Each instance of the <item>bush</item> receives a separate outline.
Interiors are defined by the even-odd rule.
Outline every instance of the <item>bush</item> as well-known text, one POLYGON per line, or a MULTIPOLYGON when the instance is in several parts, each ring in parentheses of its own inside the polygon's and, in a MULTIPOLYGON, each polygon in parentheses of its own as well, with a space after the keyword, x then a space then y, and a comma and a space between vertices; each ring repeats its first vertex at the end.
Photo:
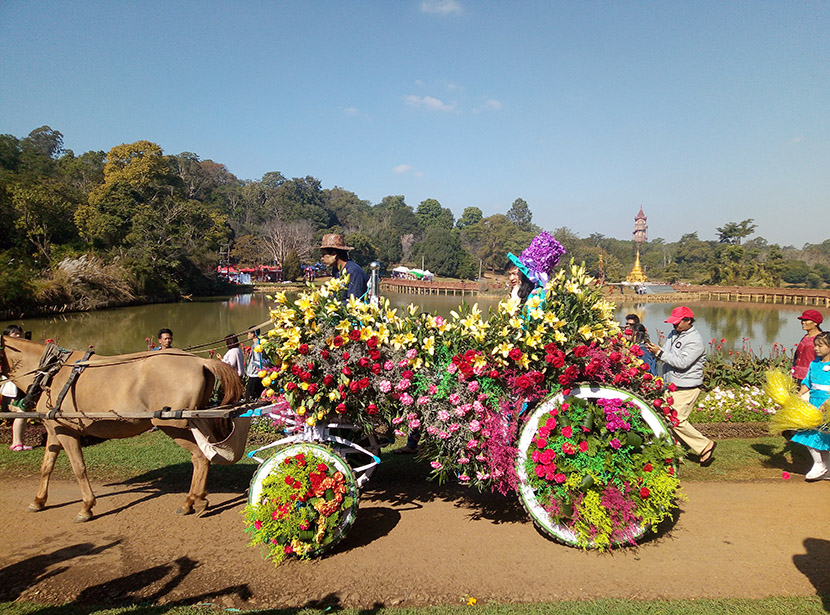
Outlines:
POLYGON ((17 318, 29 311, 34 304, 33 298, 34 294, 34 281, 40 275, 34 270, 24 265, 8 265, 0 270, 0 312, 7 318, 17 318))
POLYGON ((282 267, 282 273, 284 281, 293 281, 297 279, 302 272, 300 262, 296 251, 292 250, 285 257, 282 267))
POLYGON ((730 422, 760 422, 769 421, 770 416, 776 412, 776 405, 758 386, 747 386, 734 388, 724 388, 718 387, 701 395, 698 401, 698 408, 691 413, 689 419, 691 423, 730 422))
POLYGON ((761 387, 764 382, 764 375, 766 371, 778 368, 789 371, 792 361, 785 348, 775 342, 768 356, 756 353, 748 345, 740 350, 723 351, 722 345, 715 345, 714 350, 709 353, 704 369, 704 385, 705 390, 724 389, 740 389, 744 387, 761 387))

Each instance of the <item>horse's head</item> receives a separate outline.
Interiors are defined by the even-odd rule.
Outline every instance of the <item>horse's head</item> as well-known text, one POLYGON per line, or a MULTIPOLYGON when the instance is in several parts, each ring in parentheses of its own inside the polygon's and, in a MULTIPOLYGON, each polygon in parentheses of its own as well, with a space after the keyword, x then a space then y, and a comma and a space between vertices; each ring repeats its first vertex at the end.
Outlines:
POLYGON ((4 376, 9 377, 20 389, 26 390, 32 381, 44 348, 42 344, 21 338, 6 336, 0 336, 0 370, 4 376))

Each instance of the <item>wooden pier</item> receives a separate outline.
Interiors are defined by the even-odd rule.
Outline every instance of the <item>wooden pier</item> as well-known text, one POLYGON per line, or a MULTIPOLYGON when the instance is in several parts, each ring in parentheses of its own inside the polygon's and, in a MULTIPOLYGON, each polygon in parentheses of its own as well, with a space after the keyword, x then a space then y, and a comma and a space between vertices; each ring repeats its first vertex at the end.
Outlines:
POLYGON ((476 295, 482 292, 494 292, 505 289, 503 284, 492 284, 485 282, 443 281, 435 281, 413 280, 390 278, 383 278, 380 283, 381 291, 390 291, 409 294, 460 295, 476 295))
POLYGON ((830 290, 781 288, 745 287, 723 287, 689 286, 678 285, 674 287, 677 293, 657 294, 640 294, 626 293, 622 295, 612 292, 606 295, 609 299, 619 301, 634 301, 640 303, 676 303, 710 301, 760 303, 784 305, 796 305, 825 307, 830 307, 830 290))

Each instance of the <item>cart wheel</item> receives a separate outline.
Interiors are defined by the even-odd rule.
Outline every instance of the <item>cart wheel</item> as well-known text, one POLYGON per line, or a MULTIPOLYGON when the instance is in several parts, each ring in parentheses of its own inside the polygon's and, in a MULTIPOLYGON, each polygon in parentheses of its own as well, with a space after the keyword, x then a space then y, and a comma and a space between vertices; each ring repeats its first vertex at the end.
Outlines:
POLYGON ((258 468, 251 481, 248 502, 250 508, 266 504, 264 482, 270 476, 279 472, 281 464, 289 458, 294 457, 301 453, 305 455, 313 455, 335 471, 343 474, 346 492, 343 505, 339 512, 339 519, 335 527, 330 529, 321 543, 317 544, 307 535, 301 535, 296 538, 312 546, 302 555, 309 557, 318 556, 339 542, 346 534, 353 524, 357 514, 359 493, 355 476, 346 460, 326 446, 310 443, 296 443, 281 448, 258 468))
MULTIPOLYGON (((565 399, 563 395, 559 394, 547 399, 535 409, 522 429, 518 445, 518 452, 516 466, 519 482, 518 494, 522 504, 539 530, 556 541, 572 546, 584 546, 595 549, 595 544, 580 545, 577 534, 566 526, 556 522, 552 516, 547 512, 536 496, 536 491, 531 487, 525 461, 528 460, 530 447, 538 428, 541 418, 553 408, 562 404, 565 399)), ((662 420, 649 405, 627 391, 600 385, 582 385, 572 388, 570 396, 585 399, 622 399, 631 401, 640 412, 642 418, 654 435, 672 437, 662 420)), ((612 547, 638 541, 649 528, 639 523, 633 523, 625 532, 626 538, 612 542, 612 547)))

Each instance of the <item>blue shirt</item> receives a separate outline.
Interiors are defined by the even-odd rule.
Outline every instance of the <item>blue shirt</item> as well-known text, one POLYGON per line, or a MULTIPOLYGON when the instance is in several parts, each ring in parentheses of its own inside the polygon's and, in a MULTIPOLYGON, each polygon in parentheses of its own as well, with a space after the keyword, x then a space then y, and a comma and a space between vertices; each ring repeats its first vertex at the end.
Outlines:
POLYGON ((810 389, 810 394, 809 403, 818 408, 830 397, 830 362, 823 362, 816 358, 810 363, 808 373, 802 383, 810 389))
POLYGON ((348 260, 338 274, 342 277, 345 273, 349 275, 349 281, 347 289, 344 293, 344 300, 347 301, 352 296, 358 299, 363 298, 367 291, 368 278, 365 272, 358 264, 351 260, 348 260))

